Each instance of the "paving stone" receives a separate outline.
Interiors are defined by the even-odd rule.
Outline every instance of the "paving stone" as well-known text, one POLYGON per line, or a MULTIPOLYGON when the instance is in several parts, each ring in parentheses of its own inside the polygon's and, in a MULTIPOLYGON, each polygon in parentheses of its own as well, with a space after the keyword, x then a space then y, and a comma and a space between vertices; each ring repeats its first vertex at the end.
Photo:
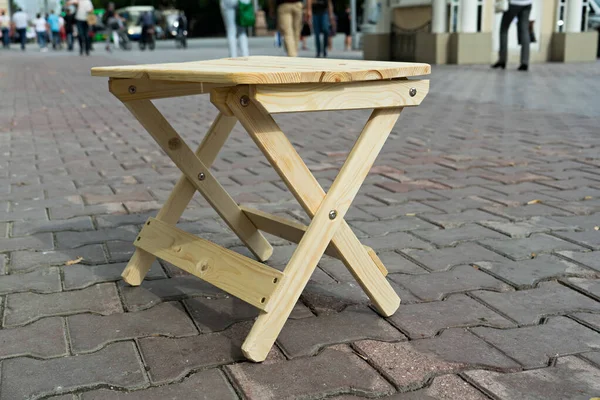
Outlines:
POLYGON ((4 275, 6 272, 6 266, 7 262, 6 259, 6 255, 2 254, 0 254, 0 275, 4 275))
POLYGON ((571 317, 572 317, 596 330, 600 331, 600 314, 584 313, 575 313, 577 314, 572 314, 571 317))
POLYGON ((118 194, 106 195, 87 194, 83 196, 86 204, 91 205, 105 203, 115 203, 129 201, 150 201, 154 200, 148 191, 142 190, 136 190, 138 191, 127 192, 118 194))
POLYGON ((210 297, 224 297, 228 295, 221 290, 207 282, 193 276, 183 276, 168 279, 164 279, 143 281, 140 286, 134 287, 128 285, 122 282, 119 283, 119 288, 125 306, 129 312, 146 309, 165 301, 176 301, 191 297, 201 296, 210 297))
POLYGON ((81 400, 187 400, 191 399, 200 400, 237 400, 238 398, 222 372, 221 373, 217 368, 198 372, 180 382, 158 387, 153 387, 137 391, 127 392, 115 391, 104 389, 81 393, 81 400))
POLYGON ((370 236, 381 236, 397 232, 410 231, 424 229, 438 229, 437 226, 412 216, 403 218, 399 219, 366 222, 360 221, 352 222, 351 226, 356 229, 358 229, 370 236))
MULTIPOLYGON (((188 311, 201 333, 207 333, 221 331, 226 329, 235 323, 244 321, 251 320, 258 316, 259 310, 255 307, 243 301, 231 296, 223 298, 216 298, 210 299, 199 297, 188 299, 183 301, 188 311)), ((308 308, 299 302, 295 306, 290 316, 291 319, 297 319, 310 317, 314 316, 308 308)))
POLYGON ((545 280, 571 276, 588 277, 598 277, 598 272, 580 266, 576 264, 551 255, 542 254, 533 259, 520 261, 516 262, 508 260, 497 262, 488 262, 484 261, 475 263, 476 266, 504 280, 521 289, 529 288, 540 281, 545 280))
POLYGON ((396 233, 392 233, 385 236, 369 238, 362 240, 363 244, 372 248, 377 251, 390 250, 398 250, 411 248, 412 249, 433 249, 433 246, 426 242, 416 237, 404 232, 398 232, 396 233))
POLYGON ((376 185, 390 191, 394 193, 404 193, 409 192, 414 190, 429 189, 435 189, 442 190, 447 189, 450 187, 428 180, 413 180, 415 181, 397 182, 389 182, 376 185))
POLYGON ((113 314, 104 316, 89 314, 83 314, 67 317, 67 322, 69 329, 73 352, 78 353, 94 351, 99 349, 112 342, 150 336, 158 336, 177 337, 195 335, 197 331, 187 313, 179 303, 172 302, 160 304, 148 310, 134 312, 113 314))
MULTIPOLYGON (((98 283, 117 281, 121 280, 121 275, 127 264, 125 263, 118 263, 114 264, 94 265, 94 266, 79 264, 63 267, 63 283, 65 290, 82 289, 98 283)), ((145 279, 160 279, 167 278, 159 262, 155 261, 152 265, 145 279)))
POLYGON ((12 271, 22 272, 44 267, 53 266, 65 265, 66 262, 83 257, 82 264, 103 264, 107 262, 102 245, 90 245, 81 247, 77 249, 69 250, 54 250, 37 252, 33 251, 20 251, 12 252, 9 269, 12 271))
POLYGON ((68 355, 67 341, 65 336, 63 318, 45 318, 24 327, 0 330, 0 358, 27 356, 42 358, 64 356, 68 355))
POLYGON ((45 395, 58 394, 78 389, 91 388, 104 385, 127 389, 134 389, 139 388, 146 384, 134 343, 129 342, 113 344, 100 351, 89 355, 65 357, 47 360, 39 360, 28 358, 18 358, 2 361, 2 391, 0 399, 8 400, 38 398, 45 395))
POLYGON ((390 274, 389 279, 403 286, 420 299, 424 301, 429 301, 440 300, 449 294, 482 289, 501 291, 506 291, 511 290, 511 287, 499 280, 468 265, 462 265, 455 267, 449 271, 440 272, 418 275, 390 274))
MULTIPOLYGON (((422 274, 428 272, 398 253, 391 251, 385 251, 377 254, 377 255, 390 274, 391 273, 422 274)), ((356 282, 356 280, 348 269, 341 261, 328 256, 324 256, 319 263, 319 266, 328 274, 332 276, 339 282, 356 282)))
POLYGON ((417 304, 403 305, 388 319, 412 339, 420 339, 434 336, 443 329, 460 327, 489 326, 500 328, 514 327, 514 324, 482 304, 463 294, 456 294, 443 301, 439 301, 417 304))
POLYGON ((391 394, 394 390, 383 378, 362 359, 349 351, 332 348, 325 350, 315 357, 301 358, 285 362, 269 364, 242 363, 226 366, 228 373, 239 388, 244 398, 251 400, 261 400, 297 398, 321 398, 330 394, 349 393, 365 394, 370 397, 391 394))
POLYGON ((461 242, 470 241, 474 241, 489 238, 506 239, 506 236, 493 230, 474 224, 469 224, 457 228, 451 229, 429 230, 421 230, 413 231, 412 233, 417 236, 440 247, 454 246, 461 242))
POLYGON ((180 379, 189 373, 202 368, 208 368, 228 364, 245 359, 241 351, 241 346, 251 327, 251 323, 239 323, 222 332, 205 334, 180 338, 152 337, 139 340, 140 349, 152 383, 157 384, 165 383, 180 379))
POLYGON ((90 217, 84 216, 65 220, 33 221, 14 222, 12 228, 12 236, 24 236, 37 233, 67 231, 80 231, 93 230, 94 228, 90 217))
POLYGON ((114 228, 124 225, 141 225, 145 223, 148 218, 157 216, 155 212, 149 212, 145 213, 128 214, 106 215, 101 215, 95 216, 96 224, 99 229, 114 228))
POLYGON ((87 206, 52 207, 49 210, 51 219, 67 219, 79 216, 109 214, 126 214, 127 212, 121 203, 104 203, 102 204, 87 206))
POLYGON ((587 352, 600 349, 600 334, 570 319, 563 317, 552 317, 546 324, 505 330, 481 327, 471 329, 475 334, 501 350, 506 354, 519 362, 526 368, 540 368, 548 365, 549 359, 553 357, 587 352))
MULTIPOLYGON (((558 232, 553 234, 562 239, 575 243, 580 246, 589 248, 593 250, 600 250, 600 230, 588 230, 590 231, 574 232, 558 232)), ((600 220, 598 223, 600 224, 600 220)))
POLYGON ((137 237, 139 229, 134 226, 123 226, 117 228, 91 231, 81 232, 60 232, 56 233, 57 242, 57 246, 61 248, 76 248, 84 245, 104 242, 114 240, 130 241, 131 242, 137 237))
POLYGON ((489 206, 497 206, 497 203, 491 201, 477 196, 470 196, 459 200, 458 202, 456 199, 444 201, 435 201, 423 202, 426 204, 448 213, 459 213, 471 209, 475 209, 484 207, 489 206))
POLYGON ((58 268, 52 267, 47 269, 24 274, 6 275, 0 276, 0 295, 5 294, 32 291, 38 293, 49 293, 61 291, 60 277, 58 268))
POLYGON ((580 202, 562 202, 554 203, 553 206, 564 210, 580 216, 585 215, 591 215, 600 212, 600 199, 591 200, 580 202))
POLYGON ((45 209, 36 209, 34 210, 14 211, 8 212, 4 211, 0 211, 0 222, 6 222, 28 220, 47 220, 48 218, 45 209))
POLYGON ((555 366, 528 371, 505 374, 489 371, 478 370, 465 372, 470 381, 481 387, 487 392, 498 398, 531 400, 536 399, 559 400, 568 399, 591 399, 596 397, 600 391, 600 369, 597 368, 574 356, 567 356, 558 359, 555 366))
POLYGON ((8 295, 4 315, 4 327, 21 325, 38 320, 43 317, 65 315, 86 312, 91 312, 106 315, 123 311, 115 285, 106 283, 93 286, 79 291, 63 292, 48 294, 22 293, 8 295))
POLYGON ((600 279, 595 279, 573 278, 568 278, 567 281, 572 285, 587 293, 589 296, 594 297, 600 302, 600 279))
POLYGON ((507 221, 506 219, 480 210, 468 210, 460 213, 448 214, 421 214, 420 217, 424 219, 447 229, 457 228, 466 224, 484 221, 507 221))
POLYGON ((600 368, 600 352, 597 351, 595 352, 584 353, 579 356, 581 357, 587 361, 591 362, 593 364, 598 368, 600 368))
POLYGON ((544 282, 539 284, 536 289, 532 289, 513 292, 499 293, 484 291, 477 291, 470 293, 485 303, 521 324, 533 324, 538 323, 539 319, 545 316, 558 315, 563 315, 580 311, 589 311, 594 312, 600 310, 600 302, 597 302, 569 288, 554 282, 544 282))
POLYGON ((431 271, 440 271, 447 270, 453 266, 467 264, 472 264, 478 261, 502 261, 506 259, 497 253, 487 249, 475 243, 464 243, 451 248, 446 248, 430 251, 414 250, 410 249, 401 251, 406 255, 431 271))
POLYGON ((0 238, 0 249, 3 251, 10 251, 27 249, 30 250, 49 250, 54 248, 52 234, 48 233, 43 233, 26 237, 0 238))
POLYGON ((532 217, 551 216, 566 216, 571 215, 570 213, 560 209, 543 204, 536 203, 534 204, 528 204, 515 207, 484 207, 483 210, 506 218, 515 221, 521 221, 526 220, 532 217))
POLYGON ((368 308, 351 307, 339 313, 320 315, 319 317, 294 320, 287 321, 282 331, 278 337, 278 343, 287 357, 292 358, 316 354, 320 349, 326 346, 339 343, 346 343, 364 339, 369 339, 387 341, 396 341, 406 339, 403 335, 373 311, 368 308))
POLYGON ((551 219, 567 226, 577 226, 579 230, 593 230, 595 227, 600 225, 600 214, 594 214, 594 215, 562 217, 553 216, 551 219))
POLYGON ((483 366, 497 370, 509 371, 518 370, 519 365, 480 339, 463 329, 449 329, 434 338, 417 340, 408 342, 390 343, 367 340, 356 342, 354 345, 369 361, 373 365, 398 387, 400 391, 407 391, 421 388, 423 384, 433 377, 470 369, 474 366, 483 366))
POLYGON ((481 244, 515 261, 530 259, 541 253, 549 253, 564 250, 580 250, 585 249, 580 246, 571 243, 545 234, 536 234, 528 238, 520 239, 501 240, 491 239, 479 241, 481 244))
POLYGON ((566 231, 578 229, 576 225, 565 225, 561 223, 545 217, 533 217, 525 221, 511 222, 483 221, 479 223, 482 225, 500 232, 512 238, 525 238, 535 233, 543 233, 555 231, 566 231))
POLYGON ((437 209, 419 202, 409 202, 401 205, 381 206, 361 206, 361 209, 383 220, 394 219, 404 220, 402 217, 411 217, 406 220, 415 220, 410 216, 425 213, 442 213, 437 209))
MULTIPOLYGON (((431 385, 427 388, 406 393, 401 393, 384 398, 387 400, 471 400, 487 400, 489 398, 456 375, 443 375, 433 379, 431 385)), ((346 400, 352 400, 350 397, 346 400)), ((341 398, 336 400, 342 400, 341 398)))

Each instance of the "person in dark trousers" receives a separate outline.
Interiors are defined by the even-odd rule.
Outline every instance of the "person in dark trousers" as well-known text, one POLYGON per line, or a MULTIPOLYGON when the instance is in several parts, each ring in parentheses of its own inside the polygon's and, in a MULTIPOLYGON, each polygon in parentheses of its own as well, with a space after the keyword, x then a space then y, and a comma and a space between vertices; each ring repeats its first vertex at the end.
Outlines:
POLYGON ((521 51, 519 71, 528 71, 530 52, 530 42, 529 19, 532 6, 532 0, 509 0, 509 9, 503 13, 500 30, 500 45, 498 61, 491 67, 505 69, 507 61, 508 31, 510 25, 515 18, 518 18, 517 28, 519 36, 521 39, 521 51))
POLYGON ((28 18, 27 13, 23 12, 21 8, 18 8, 16 13, 14 14, 12 19, 13 25, 19 36, 21 48, 24 52, 26 48, 27 37, 26 36, 26 32, 28 24, 28 18))
POLYGON ((151 12, 145 11, 147 12, 143 12, 138 21, 138 25, 141 25, 142 28, 141 32, 141 36, 140 40, 141 40, 143 44, 150 44, 149 32, 154 26, 155 23, 154 18, 151 12))
POLYGON ((313 32, 315 37, 316 51, 317 52, 316 57, 327 57, 328 36, 332 25, 335 31, 335 16, 333 10, 332 0, 307 0, 307 18, 310 22, 312 18, 313 32), (323 40, 321 43, 321 33, 323 36, 323 40))
POLYGON ((0 29, 2 33, 2 38, 3 48, 10 48, 10 17, 7 15, 5 10, 1 10, 0 13, 0 29))
POLYGON ((67 41, 68 51, 73 51, 74 36, 74 29, 73 29, 76 24, 75 16, 71 11, 71 9, 67 8, 65 18, 64 16, 65 24, 65 30, 67 41))
POLYGON ((338 31, 345 35, 345 51, 351 50, 352 43, 351 28, 351 11, 350 6, 347 5, 345 10, 340 15, 338 19, 338 31))
POLYGON ((75 13, 75 17, 77 28, 78 38, 80 49, 80 55, 83 55, 84 53, 89 56, 91 48, 91 39, 89 35, 89 31, 90 27, 88 21, 88 14, 92 13, 94 9, 91 0, 74 0, 68 4, 77 4, 77 9, 75 13))

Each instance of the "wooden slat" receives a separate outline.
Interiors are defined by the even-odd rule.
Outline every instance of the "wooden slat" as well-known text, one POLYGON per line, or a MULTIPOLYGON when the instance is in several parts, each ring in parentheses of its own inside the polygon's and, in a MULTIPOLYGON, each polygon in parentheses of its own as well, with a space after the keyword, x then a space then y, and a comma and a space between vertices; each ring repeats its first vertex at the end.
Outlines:
POLYGON ((188 179, 203 196, 233 231, 257 258, 264 261, 271 256, 273 249, 266 239, 257 229, 211 173, 208 168, 192 151, 183 140, 149 100, 136 100, 124 103, 129 110, 140 122, 188 179), (205 178, 201 180, 197 177, 203 172, 205 178))
POLYGON ((320 83, 281 85, 256 85, 251 88, 251 97, 255 99, 266 112, 271 113, 318 111, 408 107, 420 105, 429 90, 429 80, 387 80, 383 81, 341 83, 324 84, 320 83), (416 89, 416 95, 410 96, 410 89, 416 89))
MULTIPOLYGON (((294 243, 299 243, 308 227, 305 225, 296 221, 258 210, 250 207, 240 206, 242 210, 250 219, 259 230, 279 237, 294 243)), ((384 276, 389 273, 373 249, 368 246, 364 246, 371 258, 384 276)), ((342 258, 334 244, 330 244, 325 251, 326 255, 342 260, 342 258)))
MULTIPOLYGON (((216 158, 218 153, 226 141, 231 131, 237 122, 236 118, 219 114, 213 123, 196 151, 196 156, 203 160, 206 166, 210 167, 216 158)), ((156 218, 174 226, 178 221, 191 200, 197 188, 189 181, 185 175, 182 175, 164 205, 163 205, 156 218)), ((133 256, 132 256, 122 274, 124 281, 131 285, 136 286, 140 285, 155 260, 155 256, 140 249, 136 249, 133 256)))
POLYGON ((92 68, 91 72, 93 76, 103 76, 117 78, 147 78, 153 80, 168 80, 192 82, 205 82, 235 84, 274 84, 297 83, 323 83, 381 80, 430 74, 429 64, 352 60, 312 59, 260 56, 250 57, 178 63, 105 67, 92 68))
POLYGON ((155 99, 187 96, 208 93, 215 87, 223 87, 223 84, 198 83, 169 81, 142 79, 109 79, 109 91, 122 101, 126 101, 146 99, 155 99))
POLYGON ((234 296, 260 309, 264 310, 283 277, 283 273, 249 258, 188 233, 166 223, 150 217, 135 241, 134 245, 216 286, 234 296))
POLYGON ((223 87, 221 88, 214 88, 210 93, 210 99, 213 104, 223 115, 233 116, 233 114, 227 103, 228 96, 230 91, 230 87, 223 87))

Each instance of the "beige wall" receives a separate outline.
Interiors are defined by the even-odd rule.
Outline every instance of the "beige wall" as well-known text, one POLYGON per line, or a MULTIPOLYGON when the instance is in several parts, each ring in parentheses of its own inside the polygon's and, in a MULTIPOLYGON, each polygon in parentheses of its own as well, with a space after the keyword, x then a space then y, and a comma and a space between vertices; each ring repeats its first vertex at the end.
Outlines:
POLYGON ((8 13, 8 0, 0 0, 0 10, 6 10, 8 13))
POLYGON ((407 30, 411 30, 422 26, 431 20, 431 6, 421 6, 415 7, 397 8, 393 9, 393 21, 395 26, 407 30))

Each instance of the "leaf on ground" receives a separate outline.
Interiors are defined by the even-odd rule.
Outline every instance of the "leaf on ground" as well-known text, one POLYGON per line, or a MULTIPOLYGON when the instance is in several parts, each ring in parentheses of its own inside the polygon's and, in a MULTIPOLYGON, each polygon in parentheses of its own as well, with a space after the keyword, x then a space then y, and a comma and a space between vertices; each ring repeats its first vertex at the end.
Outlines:
POLYGON ((599 231, 600 230, 600 226, 596 226, 595 225, 594 230, 599 231))
POLYGON ((529 201, 526 203, 529 205, 542 203, 542 200, 536 199, 529 201))
POLYGON ((80 263, 82 260, 83 262, 83 257, 80 256, 76 258, 77 259, 67 261, 65 264, 67 266, 68 266, 80 263))
POLYGON ((585 196, 584 199, 585 200, 589 200, 593 199, 593 197, 588 195, 589 196, 585 196))

